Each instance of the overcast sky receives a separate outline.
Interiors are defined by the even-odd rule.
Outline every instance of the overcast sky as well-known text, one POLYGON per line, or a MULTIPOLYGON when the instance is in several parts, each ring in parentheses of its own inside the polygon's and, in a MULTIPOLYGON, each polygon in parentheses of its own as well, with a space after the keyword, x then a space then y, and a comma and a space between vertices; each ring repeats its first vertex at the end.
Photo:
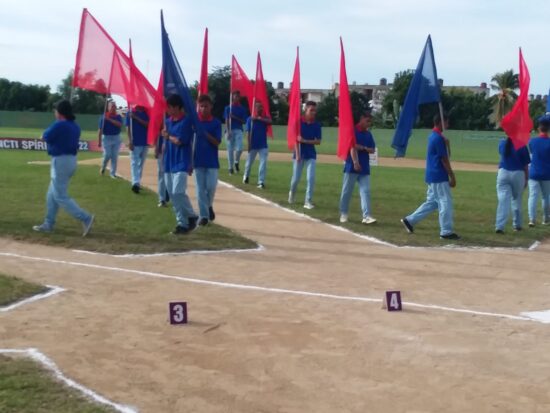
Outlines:
POLYGON ((432 35, 436 63, 439 77, 444 79, 446 85, 477 85, 489 81, 494 74, 511 68, 518 72, 518 47, 521 46, 531 75, 530 93, 547 94, 550 83, 550 55, 546 37, 547 22, 550 15, 550 1, 546 0, 379 0, 331 0, 226 1, 204 0, 53 0, 0 0, 0 77, 25 83, 48 84, 55 90, 60 81, 74 65, 82 8, 86 7, 123 49, 127 50, 128 38, 132 39, 134 57, 138 66, 156 87, 161 61, 160 8, 164 9, 166 27, 187 80, 191 84, 198 78, 204 29, 209 27, 209 67, 229 65, 233 53, 249 76, 254 77, 256 53, 261 52, 265 79, 274 82, 283 81, 287 87, 292 75, 296 46, 300 46, 301 64, 301 82, 303 88, 328 88, 338 79, 339 61, 339 36, 343 37, 347 61, 348 81, 360 83, 378 83, 383 76, 391 82, 397 71, 415 68, 428 34, 432 35))

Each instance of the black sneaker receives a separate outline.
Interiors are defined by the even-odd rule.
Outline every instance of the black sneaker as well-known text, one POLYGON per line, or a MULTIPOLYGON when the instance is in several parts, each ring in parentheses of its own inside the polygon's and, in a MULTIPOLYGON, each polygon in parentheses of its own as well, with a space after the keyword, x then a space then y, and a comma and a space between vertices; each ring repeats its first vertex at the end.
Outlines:
POLYGON ((513 229, 515 232, 522 231, 522 227, 514 227, 513 229))
POLYGON ((140 188, 139 184, 136 184, 132 185, 131 189, 134 193, 139 194, 140 190, 140 188))
POLYGON ((206 226, 208 223, 209 222, 207 218, 201 218, 198 222, 198 226, 206 226))
POLYGON ((497 234, 504 234, 504 231, 500 229, 496 229, 495 232, 497 234))
POLYGON ((210 221, 214 221, 216 216, 214 212, 213 207, 209 207, 209 219, 210 221))
POLYGON ((176 235, 182 235, 187 233, 190 231, 189 229, 178 225, 171 233, 171 234, 176 235))
POLYGON ((239 162, 235 162, 234 167, 236 172, 240 172, 239 162))
POLYGON ((257 188, 261 189, 265 189, 265 187, 264 183, 259 183, 257 186, 257 188))
POLYGON ((198 217, 192 217, 188 219, 189 229, 189 231, 191 231, 195 229, 197 227, 198 217))
POLYGON ((244 176, 243 178, 243 182, 244 184, 248 184, 249 183, 249 179, 248 176, 244 176))
POLYGON ((234 174, 234 170, 232 169, 233 168, 229 169, 228 173, 230 174, 228 175, 233 175, 234 174))
POLYGON ((459 240, 460 238, 460 236, 459 235, 455 233, 450 233, 452 234, 441 235, 440 237, 441 239, 450 240, 459 240))
POLYGON ((404 218, 399 221, 403 224, 403 225, 408 233, 412 233, 414 232, 414 228, 413 227, 406 218, 404 218))

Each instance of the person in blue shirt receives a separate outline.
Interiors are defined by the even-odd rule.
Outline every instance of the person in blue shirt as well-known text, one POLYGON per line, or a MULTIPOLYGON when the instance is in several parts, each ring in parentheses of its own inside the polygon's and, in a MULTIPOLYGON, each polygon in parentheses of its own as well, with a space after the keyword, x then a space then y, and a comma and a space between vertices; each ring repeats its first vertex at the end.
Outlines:
POLYGON ((198 114, 202 129, 196 137, 194 159, 194 168, 197 197, 199 209, 199 220, 198 225, 203 226, 214 220, 215 216, 213 205, 214 197, 217 185, 219 165, 218 154, 218 147, 221 142, 221 122, 217 119, 213 118, 212 113, 213 102, 208 95, 201 95, 198 100, 199 113, 198 114))
POLYGON ((235 171, 239 173, 239 167, 240 159, 243 149, 243 124, 244 124, 248 114, 246 108, 241 105, 241 98, 239 90, 232 93, 232 101, 231 105, 226 106, 224 112, 224 119, 226 128, 227 144, 227 154, 229 174, 233 174, 235 171))
POLYGON ((369 154, 375 152, 375 142, 372 134, 369 130, 372 124, 372 115, 368 112, 361 115, 355 129, 355 135, 356 141, 355 146, 351 148, 345 163, 344 168, 342 191, 340 201, 340 222, 344 223, 348 221, 349 205, 356 181, 359 186, 359 192, 361 201, 362 219, 362 224, 371 224, 377 222, 371 215, 370 182, 370 171, 369 154))
POLYGON ((122 125, 122 117, 118 114, 115 102, 111 101, 108 105, 108 111, 100 117, 99 121, 98 140, 99 147, 103 147, 103 158, 100 172, 102 176, 105 172, 109 160, 111 162, 110 175, 112 179, 117 178, 116 172, 121 140, 120 133, 122 125))
POLYGON ((77 154, 79 146, 80 128, 76 122, 70 102, 65 99, 56 104, 55 115, 56 120, 43 134, 42 138, 47 144, 47 150, 51 158, 50 175, 51 179, 47 194, 46 201, 47 210, 44 222, 40 225, 33 226, 33 230, 40 232, 51 232, 54 228, 58 211, 60 207, 64 209, 70 215, 81 222, 83 227, 82 237, 88 235, 94 222, 94 216, 83 209, 68 195, 68 188, 70 181, 76 170, 77 164, 77 154))
POLYGON ((443 121, 439 114, 434 117, 434 127, 432 132, 428 139, 426 164, 425 181, 428 186, 426 201, 414 212, 401 220, 401 221, 408 233, 414 233, 414 225, 422 220, 432 212, 438 210, 439 214, 440 238, 448 240, 457 240, 461 238, 453 231, 453 203, 450 189, 456 187, 456 179, 450 163, 447 139, 442 134, 442 126, 448 129, 448 120, 444 114, 443 121))
POLYGON ((315 181, 316 153, 315 146, 320 144, 322 137, 321 124, 316 121, 317 103, 309 100, 306 104, 304 116, 301 122, 300 128, 300 135, 297 139, 298 144, 293 155, 293 169, 288 200, 290 204, 294 203, 296 190, 301 178, 303 168, 306 167, 307 181, 304 208, 309 209, 314 209, 313 196, 315 181))
POLYGON ((543 211, 542 218, 542 224, 546 225, 550 224, 550 142, 549 134, 550 128, 550 115, 544 115, 538 119, 538 128, 539 136, 531 138, 528 145, 531 153, 531 162, 529 170, 529 179, 528 183, 529 189, 528 207, 529 221, 529 226, 534 227, 536 222, 537 204, 540 195, 542 195, 542 207, 543 211))
POLYGON ((264 114, 264 110, 262 102, 258 101, 255 104, 255 115, 248 117, 246 124, 247 136, 247 148, 248 154, 245 166, 245 171, 243 177, 243 183, 248 184, 251 168, 257 155, 259 155, 258 188, 262 189, 265 188, 266 171, 268 154, 267 135, 267 128, 273 121, 264 114))
POLYGON ((187 193, 187 177, 192 174, 192 162, 193 130, 191 116, 185 116, 182 97, 174 93, 166 99, 168 117, 165 123, 165 128, 162 133, 165 140, 164 159, 164 174, 166 187, 171 200, 177 224, 172 234, 178 235, 187 233, 196 227, 198 217, 194 211, 187 193))
POLYGON ((510 138, 506 136, 499 144, 499 149, 500 159, 496 185, 498 202, 496 214, 495 232, 499 234, 504 233, 504 229, 510 213, 512 209, 512 223, 514 231, 520 231, 522 228, 522 200, 524 188, 527 186, 528 178, 528 166, 530 162, 530 156, 526 146, 521 147, 517 151, 514 147, 510 138))
POLYGON ((149 121, 149 117, 144 108, 145 107, 137 105, 133 111, 129 111, 126 118, 126 123, 130 153, 131 165, 131 175, 132 191, 137 194, 140 192, 141 186, 141 180, 144 166, 148 151, 147 136, 147 132, 149 121))

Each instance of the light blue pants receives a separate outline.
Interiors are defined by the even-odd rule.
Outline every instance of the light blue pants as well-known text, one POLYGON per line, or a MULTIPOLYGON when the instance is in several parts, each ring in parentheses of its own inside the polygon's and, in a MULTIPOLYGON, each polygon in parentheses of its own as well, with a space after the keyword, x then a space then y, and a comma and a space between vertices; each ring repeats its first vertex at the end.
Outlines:
POLYGON ((529 218, 530 222, 535 222, 537 213, 537 206, 538 200, 540 195, 542 195, 542 206, 543 212, 542 217, 542 222, 546 223, 550 222, 550 212, 549 208, 550 204, 550 180, 537 180, 529 179, 528 182, 529 191, 528 206, 528 210, 529 218))
POLYGON ((294 195, 296 192, 297 186, 300 181, 303 168, 306 167, 306 173, 307 181, 305 201, 307 202, 311 202, 313 198, 314 187, 315 183, 315 175, 316 159, 302 159, 299 161, 293 159, 293 174, 291 180, 290 190, 294 195))
POLYGON ((132 185, 139 185, 141 182, 142 175, 146 158, 147 158, 148 148, 147 146, 134 146, 134 149, 130 152, 131 164, 132 185))
POLYGON ((165 173, 165 184, 172 202, 173 209, 176 217, 177 225, 185 228, 189 228, 188 219, 197 216, 193 209, 191 202, 186 192, 187 186, 188 172, 176 172, 174 173, 165 173))
POLYGON ((363 218, 370 216, 371 209, 370 207, 371 203, 370 194, 370 175, 362 175, 355 173, 343 173, 343 180, 342 191, 340 201, 340 213, 347 215, 349 211, 349 205, 354 189, 355 183, 358 182, 362 214, 363 218))
POLYGON ((162 158, 161 154, 157 160, 158 174, 158 192, 159 202, 167 202, 167 190, 164 177, 164 165, 163 156, 162 158))
POLYGON ((105 170, 109 160, 111 161, 111 165, 110 176, 116 176, 117 165, 118 157, 120 149, 121 141, 120 135, 103 135, 102 139, 103 155, 102 166, 102 170, 105 170))
POLYGON ((439 213, 440 236, 447 235, 453 233, 453 206, 450 186, 448 182, 443 182, 439 183, 432 183, 428 184, 427 197, 425 202, 417 208, 417 210, 410 215, 406 217, 407 221, 413 226, 418 222, 422 220, 432 212, 438 209, 439 213))
POLYGON ((507 220, 512 209, 512 222, 513 228, 522 228, 522 198, 524 189, 525 177, 525 172, 521 170, 517 171, 511 171, 501 168, 498 170, 496 186, 498 202, 495 226, 496 230, 504 230, 507 220))
POLYGON ((209 218, 209 208, 212 207, 216 190, 218 178, 218 168, 197 168, 194 170, 199 212, 200 218, 209 218))
POLYGON ((254 162, 257 155, 259 155, 259 162, 258 183, 265 183, 267 162, 268 154, 268 148, 261 149, 251 149, 248 153, 245 168, 244 176, 249 177, 251 167, 254 162))
POLYGON ((234 168, 234 164, 240 162, 241 155, 243 150, 243 131, 239 129, 233 129, 228 133, 227 142, 227 147, 228 167, 230 170, 234 168))
POLYGON ((68 214, 81 221, 86 223, 90 220, 91 216, 88 212, 82 209, 68 194, 68 187, 71 177, 75 174, 77 163, 77 159, 75 155, 63 155, 61 156, 52 157, 50 172, 51 179, 46 198, 47 211, 44 223, 44 226, 51 230, 55 225, 57 215, 59 207, 62 207, 68 214))

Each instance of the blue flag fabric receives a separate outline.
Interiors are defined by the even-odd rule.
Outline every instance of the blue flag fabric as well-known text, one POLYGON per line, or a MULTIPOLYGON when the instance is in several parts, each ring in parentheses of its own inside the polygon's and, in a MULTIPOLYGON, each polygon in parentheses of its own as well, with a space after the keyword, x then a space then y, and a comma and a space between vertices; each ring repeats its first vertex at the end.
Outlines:
POLYGON ((162 66, 164 86, 164 96, 167 97, 173 94, 177 94, 181 96, 184 105, 184 109, 187 116, 191 116, 191 120, 197 134, 201 133, 202 129, 202 125, 199 121, 195 103, 192 98, 190 93, 189 88, 175 54, 164 25, 163 14, 161 10, 162 51, 162 66))
POLYGON ((550 89, 549 91, 548 97, 547 99, 546 114, 550 114, 550 89))
POLYGON ((396 150, 395 157, 404 157, 414 124, 418 116, 418 106, 421 104, 437 102, 441 102, 440 90, 431 39, 429 35, 413 77, 400 115, 391 146, 396 150))

